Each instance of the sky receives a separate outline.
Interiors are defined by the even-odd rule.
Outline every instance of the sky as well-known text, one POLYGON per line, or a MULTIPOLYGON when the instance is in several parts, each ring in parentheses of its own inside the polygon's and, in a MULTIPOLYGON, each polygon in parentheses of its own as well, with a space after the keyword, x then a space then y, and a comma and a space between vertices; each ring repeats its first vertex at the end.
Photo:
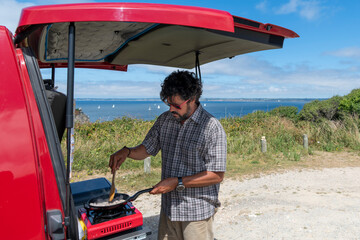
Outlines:
MULTIPOLYGON (((232 59, 226 59, 207 64, 201 66, 203 85, 203 98, 329 98, 335 95, 346 96, 352 89, 360 88, 360 1, 346 0, 239 0, 200 0, 196 1, 182 0, 162 1, 156 0, 148 1, 144 0, 136 1, 126 0, 126 2, 150 2, 205 7, 227 11, 233 15, 250 19, 260 22, 278 25, 295 31, 301 37, 297 38, 286 39, 282 49, 269 50, 237 56, 232 59)), ((167 75, 176 69, 175 68, 140 65, 130 65, 127 72, 101 70, 75 69, 75 98, 159 98, 160 84, 167 75)), ((22 8, 37 5, 88 2, 104 2, 100 1, 32 0, 28 1, 12 0, 0 0, 0 25, 4 25, 14 32, 18 23, 22 8)), ((66 69, 56 71, 56 81, 59 91, 66 92, 66 69)), ((42 71, 45 78, 51 75, 49 70, 42 71)))

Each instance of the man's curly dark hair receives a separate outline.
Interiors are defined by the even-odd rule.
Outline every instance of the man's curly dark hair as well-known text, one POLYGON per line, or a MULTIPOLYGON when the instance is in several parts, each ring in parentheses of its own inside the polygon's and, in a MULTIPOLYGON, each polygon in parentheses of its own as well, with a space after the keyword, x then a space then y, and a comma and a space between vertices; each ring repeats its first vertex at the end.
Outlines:
POLYGON ((195 99, 196 104, 200 105, 199 99, 202 94, 202 85, 201 80, 196 77, 194 73, 187 71, 182 71, 178 70, 173 72, 168 76, 166 77, 161 86, 162 88, 160 95, 161 100, 165 102, 168 98, 173 96, 178 95, 184 100, 195 99))

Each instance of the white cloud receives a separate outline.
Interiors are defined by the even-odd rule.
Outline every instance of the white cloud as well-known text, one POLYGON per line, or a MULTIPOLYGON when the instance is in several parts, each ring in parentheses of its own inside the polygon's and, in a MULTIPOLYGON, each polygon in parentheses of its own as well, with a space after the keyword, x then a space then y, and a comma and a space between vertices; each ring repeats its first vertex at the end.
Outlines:
POLYGON ((269 92, 278 93, 279 92, 286 91, 286 88, 282 88, 271 86, 268 88, 269 92))
POLYGON ((87 86, 86 88, 82 87, 84 85, 76 85, 77 88, 76 93, 76 97, 82 98, 91 96, 93 98, 151 98, 159 96, 160 88, 159 84, 151 83, 146 83, 139 81, 132 81, 131 84, 133 85, 125 85, 129 82, 118 81, 120 82, 109 84, 95 84, 91 86, 87 86))
POLYGON ((6 26, 12 33, 14 33, 18 24, 21 12, 22 9, 26 7, 33 6, 34 4, 30 2, 18 2, 14 0, 0 0, 0 25, 6 26))
POLYGON ((167 75, 174 71, 178 69, 179 68, 167 67, 152 65, 142 65, 138 64, 140 65, 132 65, 128 67, 131 68, 136 68, 138 67, 147 69, 149 72, 156 73, 165 74, 167 75))
POLYGON ((242 55, 236 57, 232 59, 226 59, 219 61, 207 64, 202 66, 202 73, 207 74, 221 74, 241 76, 245 76, 253 78, 253 79, 258 78, 262 78, 268 74, 275 71, 281 71, 281 69, 267 61, 262 60, 256 57, 249 55, 242 55))
MULTIPOLYGON (((323 98, 348 94, 353 88, 360 88, 360 70, 357 68, 343 68, 333 69, 329 68, 323 69, 316 68, 306 63, 297 65, 277 66, 270 62, 254 56, 246 55, 242 55, 230 60, 223 60, 202 66, 202 73, 204 89, 203 97, 207 98, 211 97, 220 98, 256 98, 260 97, 275 98, 323 98)), ((90 97, 107 98, 159 98, 160 86, 162 80, 174 69, 155 67, 156 68, 140 65, 130 67, 129 72, 119 72, 100 70, 76 70, 75 83, 75 96, 78 98, 90 97)), ((63 74, 57 71, 57 80, 56 84, 62 92, 66 87, 65 81, 66 77, 66 70, 63 74)))
MULTIPOLYGON (((287 3, 272 9, 277 14, 281 15, 290 14, 297 14, 303 18, 307 19, 308 20, 314 20, 320 17, 321 13, 324 8, 321 6, 319 1, 311 0, 289 0, 287 3)), ((267 1, 265 1, 260 3, 255 7, 261 11, 265 11, 268 7, 267 6, 267 1)))
POLYGON ((267 8, 268 8, 268 4, 267 0, 266 0, 264 1, 263 1, 259 3, 255 6, 255 8, 261 11, 266 12, 267 8))
MULTIPOLYGON (((93 81, 85 83, 81 81, 76 81, 75 86, 75 98, 159 98, 160 88, 160 83, 155 81, 151 82, 147 82, 135 80, 131 80, 105 81, 93 81)), ((62 92, 66 94, 66 83, 64 80, 56 82, 56 86, 58 86, 58 91, 62 92)), ((99 77, 100 74, 94 74, 99 77)), ((79 78, 74 80, 80 80, 79 78)))
POLYGON ((299 14, 306 19, 311 20, 318 19, 321 14, 321 7, 320 7, 318 2, 314 1, 311 1, 307 2, 302 2, 300 5, 299 14))
POLYGON ((299 0, 290 0, 289 2, 283 5, 278 9, 277 13, 280 14, 287 14, 291 13, 296 12, 299 6, 299 0))
MULTIPOLYGON (((218 98, 256 98, 260 97, 275 98, 323 98, 348 94, 353 88, 360 88, 360 69, 351 65, 339 65, 338 68, 317 68, 308 63, 296 64, 290 64, 283 66, 277 66, 272 62, 253 55, 243 55, 230 59, 226 59, 211 63, 201 66, 204 90, 203 97, 207 98, 211 97, 218 98)), ((159 98, 160 85, 164 78, 176 68, 161 67, 141 65, 130 65, 127 72, 122 72, 102 70, 95 70, 77 69, 75 72, 75 96, 78 98, 90 97, 105 98, 159 98)), ((66 76, 66 69, 56 71, 56 84, 61 92, 67 88, 65 82, 66 76)))
POLYGON ((360 47, 358 47, 354 46, 356 47, 348 47, 340 49, 336 51, 328 52, 325 53, 325 55, 330 55, 334 56, 339 57, 351 58, 360 59, 360 47))
POLYGON ((203 71, 204 85, 211 84, 211 88, 217 91, 216 92, 206 88, 204 92, 209 94, 213 97, 221 92, 223 97, 291 97, 330 97, 337 94, 342 95, 349 93, 352 89, 360 87, 360 73, 359 68, 349 67, 333 69, 329 68, 323 69, 316 68, 306 63, 297 65, 281 66, 276 66, 270 62, 262 60, 253 56, 243 55, 231 60, 224 60, 208 64, 203 67, 203 71), (221 90, 214 86, 221 86, 221 90))

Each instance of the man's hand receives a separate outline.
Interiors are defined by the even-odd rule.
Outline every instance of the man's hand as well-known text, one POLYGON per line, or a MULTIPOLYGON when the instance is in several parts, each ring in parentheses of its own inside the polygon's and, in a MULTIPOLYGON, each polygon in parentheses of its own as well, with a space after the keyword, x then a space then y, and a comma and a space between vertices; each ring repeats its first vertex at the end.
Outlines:
POLYGON ((109 166, 112 170, 112 173, 117 170, 119 169, 119 168, 123 163, 126 159, 127 157, 131 158, 135 160, 142 160, 149 156, 150 156, 147 152, 145 147, 141 144, 135 147, 131 148, 124 147, 110 156, 109 166))
POLYGON ((149 194, 161 194, 169 192, 174 190, 176 187, 178 183, 178 179, 175 177, 171 178, 168 178, 161 181, 159 183, 155 185, 153 190, 149 192, 151 193, 149 194))
POLYGON ((114 171, 118 170, 119 168, 123 163, 126 159, 128 155, 130 150, 126 148, 123 148, 121 149, 110 156, 109 165, 110 169, 111 167, 111 172, 114 173, 114 171))

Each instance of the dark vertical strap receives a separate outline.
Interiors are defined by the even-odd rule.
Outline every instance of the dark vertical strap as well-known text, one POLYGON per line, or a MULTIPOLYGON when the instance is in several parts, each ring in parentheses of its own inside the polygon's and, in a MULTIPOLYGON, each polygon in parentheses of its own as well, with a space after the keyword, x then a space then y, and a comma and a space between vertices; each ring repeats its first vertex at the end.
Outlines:
POLYGON ((74 87, 74 79, 75 57, 75 26, 73 22, 69 25, 68 48, 68 64, 67 87, 67 92, 66 113, 66 117, 67 139, 67 161, 66 184, 66 202, 65 217, 64 221, 66 226, 70 226, 70 200, 71 196, 70 189, 70 165, 71 143, 71 128, 73 128, 73 121, 74 123, 73 114, 73 109, 74 87))
POLYGON ((198 51, 197 50, 195 54, 196 54, 195 68, 196 76, 196 77, 200 79, 201 82, 201 74, 200 65, 199 58, 200 52, 198 51))
POLYGON ((53 63, 51 65, 51 71, 52 69, 51 74, 52 83, 55 87, 55 67, 53 63))

